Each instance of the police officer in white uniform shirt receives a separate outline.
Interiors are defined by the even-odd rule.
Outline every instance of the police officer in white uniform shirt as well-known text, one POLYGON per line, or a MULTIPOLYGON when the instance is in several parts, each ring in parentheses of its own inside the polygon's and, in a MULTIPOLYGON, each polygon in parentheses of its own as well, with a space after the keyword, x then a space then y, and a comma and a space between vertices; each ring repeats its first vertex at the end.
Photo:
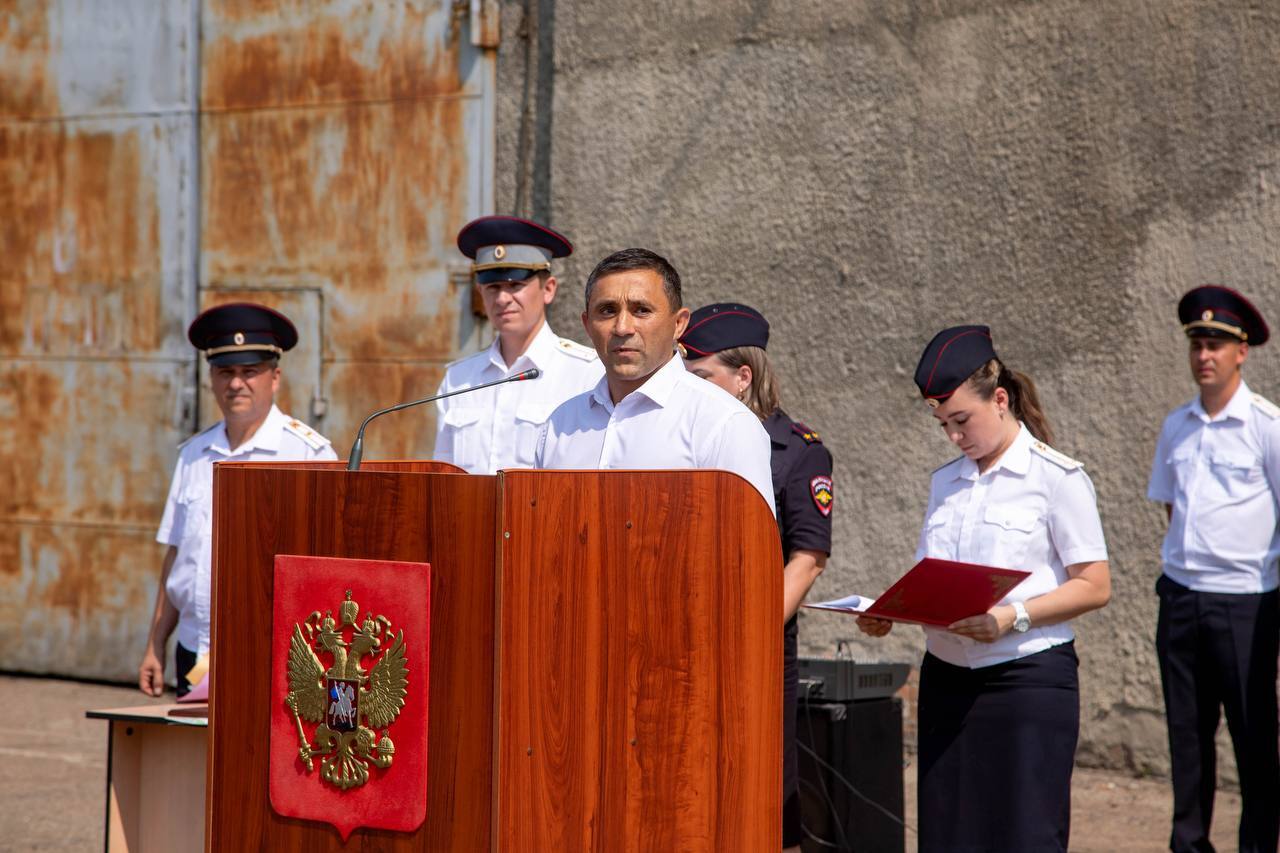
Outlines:
POLYGON ((550 273, 551 259, 571 255, 572 247, 565 237, 537 223, 509 216, 488 216, 472 221, 460 231, 456 242, 462 253, 473 259, 474 280, 497 336, 489 349, 451 364, 437 393, 446 393, 500 379, 536 367, 542 373, 535 381, 509 383, 437 401, 437 434, 433 458, 458 465, 471 473, 490 474, 504 468, 532 467, 540 427, 560 403, 595 385, 604 371, 594 351, 571 340, 557 337, 546 322, 546 308, 557 292, 557 279, 550 273))
POLYGON ((550 469, 655 469, 696 468, 719 469, 737 473, 750 482, 774 512, 770 439, 758 417, 733 395, 687 371, 676 351, 676 341, 686 327, 690 311, 683 307, 679 274, 666 259, 648 250, 635 248, 619 251, 602 260, 588 276, 583 323, 604 366, 605 375, 593 389, 562 404, 547 421, 537 453, 536 467, 550 469))
POLYGON ((1262 316, 1245 297, 1226 287, 1207 285, 1190 290, 1180 301, 1177 314, 1189 339, 1190 368, 1200 394, 1165 418, 1156 449, 1147 497, 1165 504, 1170 523, 1162 548, 1163 573, 1157 583, 1159 613, 1156 638, 1166 708, 1174 798, 1170 849, 1176 852, 1213 850, 1209 837, 1216 778, 1215 736, 1223 707, 1235 750, 1242 800, 1238 849, 1244 853, 1275 853, 1280 837, 1280 748, 1278 744, 1276 683, 1280 620, 1277 616, 1280 548, 1276 501, 1280 500, 1280 409, 1244 384, 1241 369, 1252 347, 1263 345, 1270 335, 1262 316))
POLYGON ((185 442, 180 451, 156 541, 167 545, 147 645, 139 672, 139 689, 151 696, 163 693, 165 648, 170 634, 177 629, 176 672, 179 697, 191 688, 185 676, 209 649, 213 464, 222 461, 336 460, 328 439, 280 411, 273 402, 280 380, 279 357, 297 343, 297 331, 286 317, 267 307, 249 303, 233 303, 209 309, 197 317, 188 330, 189 341, 208 358, 213 395, 224 419, 185 442))
MULTIPOLYGON (((1110 594, 1109 564, 1093 486, 1080 463, 1049 447, 1051 431, 1031 378, 1004 365, 996 355, 987 326, 961 326, 942 331, 929 343, 916 370, 916 383, 945 434, 964 454, 933 472, 925 520, 916 555, 1027 571, 1031 574, 990 610, 939 629, 926 627, 927 651, 919 675, 919 850, 925 853, 964 851, 1067 851, 1069 838, 1070 786, 1079 726, 1078 663, 1069 619, 1107 604, 1110 594)), ((887 633, 893 623, 860 616, 859 628, 876 637, 887 633)))

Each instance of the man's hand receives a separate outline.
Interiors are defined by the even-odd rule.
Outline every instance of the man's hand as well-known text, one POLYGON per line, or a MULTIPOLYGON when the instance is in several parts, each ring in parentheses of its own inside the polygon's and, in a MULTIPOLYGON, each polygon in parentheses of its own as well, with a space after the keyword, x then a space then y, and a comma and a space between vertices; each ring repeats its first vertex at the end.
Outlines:
POLYGON ((139 669, 139 689, 148 696, 157 697, 162 696, 164 689, 163 661, 158 658, 153 649, 149 648, 145 654, 139 669))
POLYGON ((164 659, 167 642, 179 620, 179 613, 169 600, 166 592, 167 580, 177 556, 178 548, 169 545, 164 558, 145 653, 139 668, 139 689, 148 696, 160 697, 164 690, 164 659))
POLYGON ((864 633, 874 637, 883 637, 891 630, 893 625, 892 621, 863 615, 859 615, 856 620, 857 627, 864 633))
POLYGON ((947 630, 983 643, 991 643, 1004 636, 1012 627, 1017 615, 1012 606, 1004 605, 997 605, 984 614, 963 619, 949 625, 947 630))

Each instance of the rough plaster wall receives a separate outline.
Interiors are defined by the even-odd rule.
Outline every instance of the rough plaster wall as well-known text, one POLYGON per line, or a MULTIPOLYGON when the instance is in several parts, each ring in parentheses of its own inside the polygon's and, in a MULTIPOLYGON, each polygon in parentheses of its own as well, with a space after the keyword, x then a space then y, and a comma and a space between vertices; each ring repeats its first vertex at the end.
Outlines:
MULTIPOLYGON (((1178 294, 1197 283, 1216 281, 1242 288, 1280 328, 1276 230, 1280 223, 1280 80, 1272 64, 1280 51, 1280 4, 1181 0, 1114 2, 819 2, 510 0, 505 3, 499 70, 498 209, 544 217, 574 238, 579 251, 562 268, 563 291, 552 312, 556 329, 580 339, 581 284, 594 261, 616 248, 639 244, 666 253, 684 274, 689 305, 736 298, 761 308, 774 324, 770 353, 785 381, 784 407, 820 430, 836 458, 836 551, 813 596, 880 591, 911 563, 931 470, 954 456, 917 397, 910 377, 925 341, 944 325, 989 322, 1004 360, 1037 377, 1063 451, 1083 460, 1096 485, 1112 557, 1114 602, 1078 622, 1083 698, 1081 760, 1155 773, 1168 768, 1153 640, 1163 512, 1143 498, 1160 419, 1192 393, 1174 307, 1178 294)), ((830 655, 838 638, 852 638, 858 658, 919 661, 921 634, 900 627, 884 642, 864 642, 849 620, 807 613, 801 624, 804 650, 830 655)), ((1246 374, 1254 389, 1280 400, 1280 343, 1253 352, 1246 374)))

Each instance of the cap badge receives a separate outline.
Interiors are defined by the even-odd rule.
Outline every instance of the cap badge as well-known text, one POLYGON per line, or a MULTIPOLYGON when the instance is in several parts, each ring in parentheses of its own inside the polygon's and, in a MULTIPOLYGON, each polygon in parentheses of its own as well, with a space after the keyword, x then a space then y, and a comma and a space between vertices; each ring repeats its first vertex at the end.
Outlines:
POLYGON ((233 339, 235 345, 239 346, 245 344, 245 336, 243 332, 236 332, 233 339))
POLYGON ((926 401, 928 405, 931 409, 937 409, 941 404, 939 400, 935 398, 927 398, 926 401))
POLYGON ((684 344, 678 342, 676 346, 677 350, 679 354, 682 358, 688 358, 688 351, 684 344))
POLYGON ((1214 318, 1214 314, 1212 310, 1205 310, 1202 314, 1202 321, 1210 321, 1214 318))
POLYGON ((494 250, 494 256, 496 260, 502 260, 506 257, 507 253, 505 246, 501 245, 497 245, 494 250))

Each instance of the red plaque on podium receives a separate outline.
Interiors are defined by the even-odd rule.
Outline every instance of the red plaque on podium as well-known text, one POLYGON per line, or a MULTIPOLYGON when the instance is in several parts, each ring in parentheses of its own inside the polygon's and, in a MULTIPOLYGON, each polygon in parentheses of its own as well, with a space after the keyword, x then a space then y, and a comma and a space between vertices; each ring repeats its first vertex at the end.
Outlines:
POLYGON ((345 840, 357 826, 411 832, 423 823, 427 805, 428 685, 430 565, 422 563, 276 555, 275 559, 272 632, 272 696, 270 736, 270 801, 276 812, 284 816, 331 823, 345 840))
POLYGON ((984 613, 1003 598, 1031 573, 1024 571, 929 558, 924 558, 863 611, 867 616, 896 621, 910 622, 939 627, 945 627, 959 620, 984 613))

